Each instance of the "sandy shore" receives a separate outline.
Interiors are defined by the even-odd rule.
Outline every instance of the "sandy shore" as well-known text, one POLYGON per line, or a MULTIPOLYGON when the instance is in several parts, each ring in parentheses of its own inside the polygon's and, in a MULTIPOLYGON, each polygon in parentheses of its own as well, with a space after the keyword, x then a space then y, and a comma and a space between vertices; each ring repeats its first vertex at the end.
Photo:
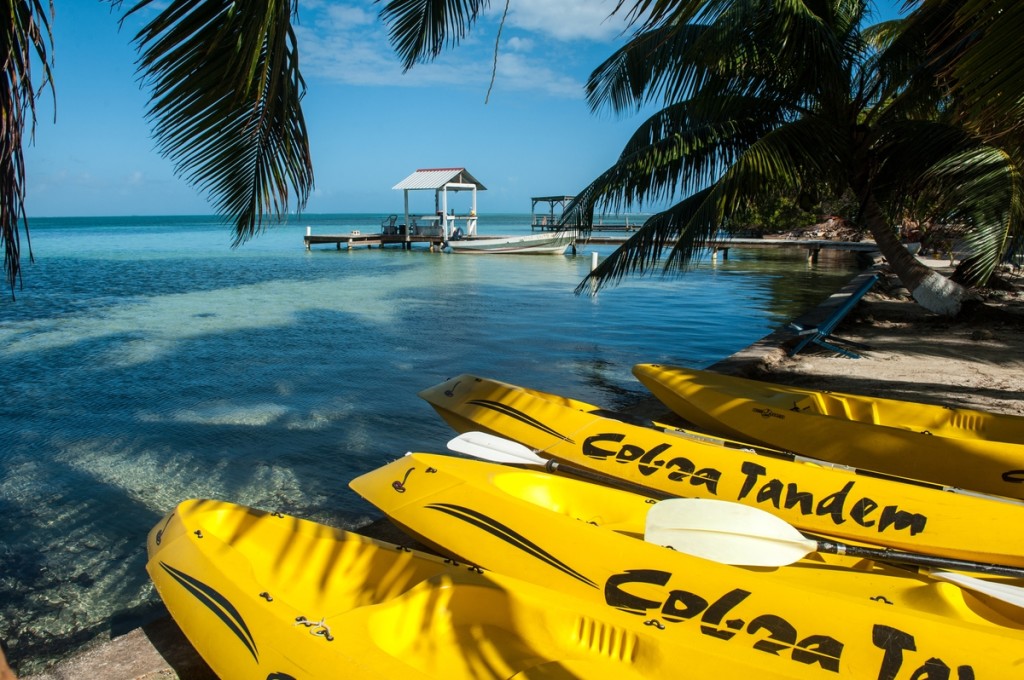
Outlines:
POLYGON ((716 365, 716 369, 767 381, 813 388, 1024 415, 1024 292, 1019 289, 985 294, 981 306, 960 319, 951 320, 932 315, 910 300, 896 278, 885 275, 838 327, 834 335, 869 346, 854 360, 812 345, 792 359, 779 345, 780 338, 769 338, 751 348, 716 365))
MULTIPOLYGON (((982 306, 965 320, 946 320, 927 313, 910 300, 892 276, 884 276, 877 286, 858 304, 836 331, 836 335, 870 346, 855 360, 812 346, 795 357, 789 358, 784 347, 794 339, 792 333, 783 328, 712 367, 716 370, 774 382, 917 401, 953 405, 1024 415, 1024 293, 1020 289, 987 295, 982 306)), ((41 675, 22 680, 58 680, 95 677, 117 680, 157 679, 205 680, 212 676, 170 619, 166 619, 88 650, 41 675)), ((809 323, 826 318, 842 299, 840 294, 799 319, 809 323)), ((665 408, 652 398, 631 409, 637 413, 664 419, 665 408)), ((946 263, 928 262, 941 270, 946 263)))

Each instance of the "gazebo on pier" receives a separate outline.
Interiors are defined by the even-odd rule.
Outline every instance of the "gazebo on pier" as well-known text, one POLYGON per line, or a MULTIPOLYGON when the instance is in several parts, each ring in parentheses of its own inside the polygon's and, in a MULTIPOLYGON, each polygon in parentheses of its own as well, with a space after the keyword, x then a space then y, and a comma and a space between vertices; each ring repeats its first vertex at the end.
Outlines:
POLYGON ((531 230, 538 230, 555 229, 567 204, 568 204, 576 197, 572 196, 542 196, 542 197, 531 197, 531 230), (549 210, 547 215, 536 213, 537 203, 548 203, 549 210), (560 207, 557 217, 555 211, 556 206, 560 207))
POLYGON ((429 169, 419 169, 397 184, 392 189, 404 191, 404 221, 406 240, 413 235, 423 235, 436 236, 447 242, 458 229, 462 229, 462 233, 467 236, 475 235, 477 224, 477 191, 487 190, 484 186, 464 168, 433 168, 429 169), (409 191, 432 190, 435 194, 433 215, 411 215, 409 191), (470 212, 466 215, 457 215, 449 211, 448 196, 449 192, 468 191, 472 191, 470 212), (459 221, 463 221, 464 229, 459 225, 459 221))

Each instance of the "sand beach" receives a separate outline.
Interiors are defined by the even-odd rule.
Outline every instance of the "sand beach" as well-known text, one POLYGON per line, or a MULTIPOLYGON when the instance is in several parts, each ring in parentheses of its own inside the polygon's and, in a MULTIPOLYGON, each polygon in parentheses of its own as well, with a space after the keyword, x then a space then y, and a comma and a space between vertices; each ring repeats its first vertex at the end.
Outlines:
MULTIPOLYGON (((1005 279, 1014 290, 981 292, 981 305, 959 318, 949 319, 934 316, 910 300, 906 290, 892 274, 881 268, 882 278, 838 327, 834 335, 869 346, 855 360, 818 348, 806 349, 794 357, 787 356, 785 331, 771 336, 714 366, 717 370, 789 385, 970 408, 1024 416, 1024 297, 1020 281, 1011 276, 1005 279)), ((925 260, 936 269, 952 272, 946 261, 925 260)))

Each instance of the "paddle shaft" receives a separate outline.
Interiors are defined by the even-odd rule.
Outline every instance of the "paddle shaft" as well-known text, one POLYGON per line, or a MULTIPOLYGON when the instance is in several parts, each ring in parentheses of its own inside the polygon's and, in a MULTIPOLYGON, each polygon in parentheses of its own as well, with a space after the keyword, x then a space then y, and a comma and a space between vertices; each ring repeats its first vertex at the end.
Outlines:
POLYGON ((552 473, 560 472, 584 480, 620 489, 658 500, 662 500, 679 497, 609 475, 562 463, 554 459, 548 459, 544 465, 545 469, 552 473))
POLYGON ((881 561, 935 568, 950 569, 996 575, 1024 578, 1024 568, 1007 566, 914 553, 888 549, 871 548, 812 538, 817 544, 817 552, 866 558, 881 561))

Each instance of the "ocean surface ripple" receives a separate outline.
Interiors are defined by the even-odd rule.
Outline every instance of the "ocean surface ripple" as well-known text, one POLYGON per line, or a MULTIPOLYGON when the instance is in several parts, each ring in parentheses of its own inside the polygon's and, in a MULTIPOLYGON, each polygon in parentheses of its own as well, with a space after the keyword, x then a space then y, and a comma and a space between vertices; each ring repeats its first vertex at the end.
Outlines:
MULTIPOLYGON (((851 257, 826 258, 811 266, 801 250, 732 251, 726 261, 706 261, 684 277, 630 279, 591 298, 572 293, 590 268, 592 250, 607 256, 610 247, 583 247, 579 256, 468 256, 395 249, 304 251, 302 236, 308 224, 315 233, 373 232, 383 215, 302 216, 232 250, 229 229, 210 218, 76 218, 33 220, 32 245, 37 262, 25 265, 25 288, 0 305, 0 380, 0 634, 21 674, 36 671, 83 644, 122 633, 163 613, 144 568, 146 534, 179 500, 198 497, 216 498, 280 511, 345 528, 359 528, 379 515, 346 487, 349 479, 412 450, 442 451, 452 433, 416 392, 459 373, 470 372, 615 408, 635 402, 646 395, 629 371, 634 363, 664 361, 702 367, 743 348, 823 299, 852 276, 856 266, 851 257)), ((527 215, 481 217, 481 233, 529 232, 527 215)))

